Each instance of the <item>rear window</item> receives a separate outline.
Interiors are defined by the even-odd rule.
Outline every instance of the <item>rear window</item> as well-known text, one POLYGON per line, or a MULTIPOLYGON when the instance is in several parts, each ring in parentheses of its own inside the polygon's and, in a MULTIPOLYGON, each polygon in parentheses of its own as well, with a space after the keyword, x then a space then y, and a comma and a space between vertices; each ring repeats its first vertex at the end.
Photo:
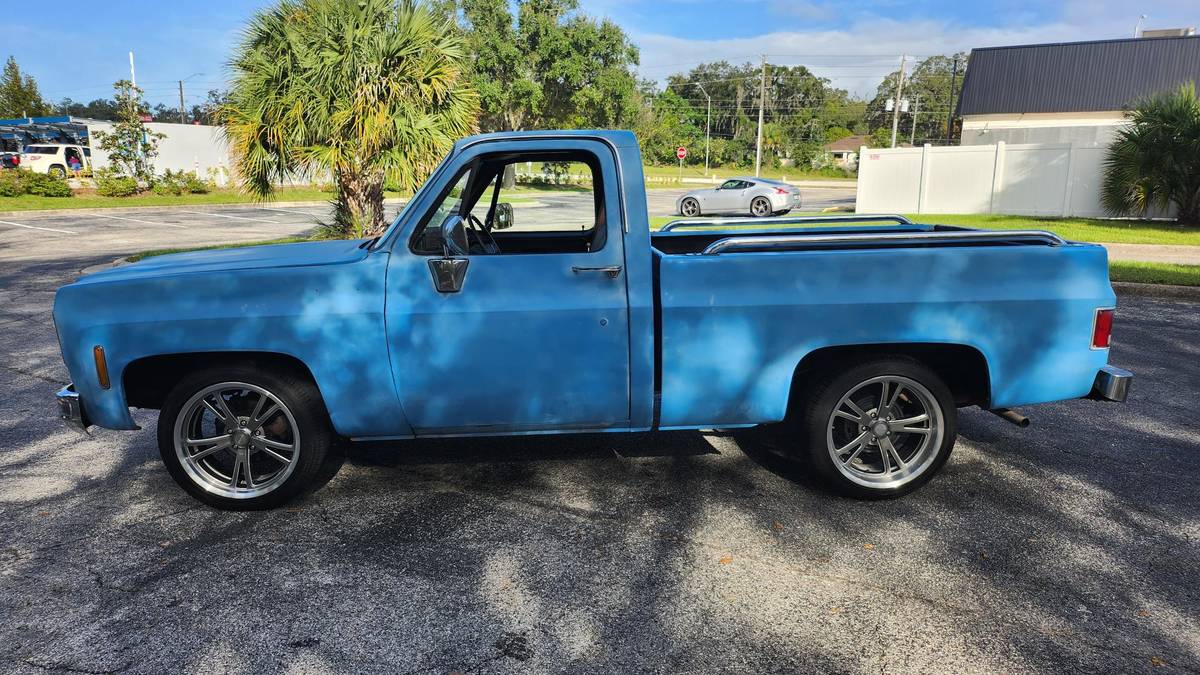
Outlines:
POLYGON ((54 146, 26 146, 23 152, 30 154, 43 154, 54 155, 58 153, 59 148, 54 146))

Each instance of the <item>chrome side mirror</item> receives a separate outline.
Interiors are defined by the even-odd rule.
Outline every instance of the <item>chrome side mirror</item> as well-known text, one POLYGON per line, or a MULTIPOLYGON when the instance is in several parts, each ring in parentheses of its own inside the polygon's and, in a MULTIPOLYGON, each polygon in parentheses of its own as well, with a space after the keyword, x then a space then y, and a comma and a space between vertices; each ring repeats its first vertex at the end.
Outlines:
POLYGON ((505 203, 497 203, 494 216, 493 230, 499 230, 508 229, 514 226, 514 214, 512 204, 504 202, 505 203))
POLYGON ((467 240, 465 221, 462 216, 455 214, 446 217, 440 227, 444 256, 464 256, 468 255, 469 244, 467 240))

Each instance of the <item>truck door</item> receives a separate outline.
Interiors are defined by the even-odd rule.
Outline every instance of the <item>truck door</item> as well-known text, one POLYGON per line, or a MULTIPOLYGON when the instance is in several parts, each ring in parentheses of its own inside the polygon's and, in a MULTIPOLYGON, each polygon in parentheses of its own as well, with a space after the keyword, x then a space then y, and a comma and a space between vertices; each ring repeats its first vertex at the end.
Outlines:
POLYGON ((608 147, 596 141, 560 139, 481 144, 468 149, 440 176, 423 213, 411 213, 402 236, 394 245, 387 282, 387 328, 396 383, 406 415, 418 435, 622 428, 630 423, 629 317, 620 202, 615 162, 608 147))

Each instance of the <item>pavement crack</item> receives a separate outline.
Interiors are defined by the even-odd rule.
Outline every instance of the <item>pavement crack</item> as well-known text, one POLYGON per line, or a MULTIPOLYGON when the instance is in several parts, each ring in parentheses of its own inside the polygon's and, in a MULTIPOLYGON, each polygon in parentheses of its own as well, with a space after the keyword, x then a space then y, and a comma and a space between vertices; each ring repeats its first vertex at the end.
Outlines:
POLYGON ((45 376, 37 373, 9 366, 3 366, 4 370, 23 375, 61 386, 64 386, 69 383, 62 380, 45 376))

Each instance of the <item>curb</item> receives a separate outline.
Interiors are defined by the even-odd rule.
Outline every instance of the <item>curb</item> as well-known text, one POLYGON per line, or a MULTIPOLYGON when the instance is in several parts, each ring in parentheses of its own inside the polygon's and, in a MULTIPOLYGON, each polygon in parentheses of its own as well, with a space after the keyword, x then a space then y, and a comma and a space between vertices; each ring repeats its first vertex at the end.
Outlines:
MULTIPOLYGON (((175 209, 186 209, 204 211, 214 211, 237 208, 329 206, 330 201, 285 201, 283 202, 244 202, 213 204, 186 204, 151 206, 83 206, 75 208, 55 209, 33 209, 10 211, 0 211, 0 217, 16 217, 34 215, 67 215, 92 211, 117 214, 124 213, 139 213, 175 209)), ((400 198, 388 198, 384 200, 384 206, 405 204, 407 200, 400 198)))
POLYGON ((1112 285, 1118 297, 1144 297, 1189 300, 1200 302, 1200 287, 1171 285, 1167 285, 1127 282, 1113 282, 1112 285))

